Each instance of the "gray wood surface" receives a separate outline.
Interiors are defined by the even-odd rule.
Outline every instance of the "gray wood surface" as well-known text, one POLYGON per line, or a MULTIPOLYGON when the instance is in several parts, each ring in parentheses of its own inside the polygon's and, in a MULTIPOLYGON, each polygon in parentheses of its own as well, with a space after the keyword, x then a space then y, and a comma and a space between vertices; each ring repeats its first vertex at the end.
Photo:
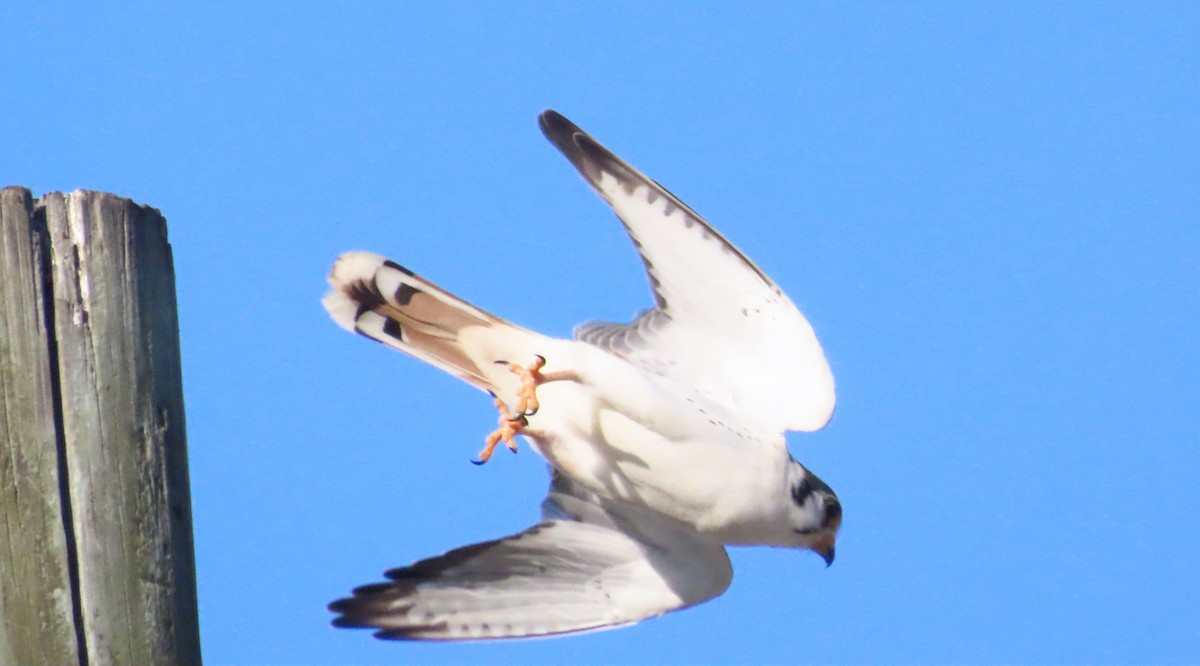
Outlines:
POLYGON ((49 325, 46 307, 49 296, 44 278, 49 258, 48 238, 44 224, 32 224, 33 203, 27 189, 9 188, 0 191, 0 323, 0 516, 0 657, 0 664, 80 663, 64 520, 61 503, 59 465, 63 445, 56 426, 55 403, 56 386, 51 370, 49 325))
POLYGON ((8 550, 3 556, 15 573, 1 575, 0 663, 10 663, 183 664, 200 662, 190 502, 173 266, 164 220, 158 211, 109 194, 82 191, 47 195, 31 205, 28 193, 11 188, 3 192, 4 238, 0 311, 7 342, 0 342, 4 475, 0 491, 8 550), (37 661, 26 660, 31 641, 40 646, 37 661), (58 646, 52 655, 45 651, 46 643, 58 646), (23 231, 18 220, 28 210, 23 231))

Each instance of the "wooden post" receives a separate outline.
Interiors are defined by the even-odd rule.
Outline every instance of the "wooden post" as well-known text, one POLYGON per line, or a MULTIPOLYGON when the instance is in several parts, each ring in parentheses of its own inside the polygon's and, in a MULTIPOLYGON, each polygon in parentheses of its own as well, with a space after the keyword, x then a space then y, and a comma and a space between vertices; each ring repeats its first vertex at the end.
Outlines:
POLYGON ((83 191, 50 194, 34 202, 28 190, 12 187, 0 190, 0 664, 200 664, 200 653, 189 487, 172 255, 163 218, 158 211, 109 194, 83 191))

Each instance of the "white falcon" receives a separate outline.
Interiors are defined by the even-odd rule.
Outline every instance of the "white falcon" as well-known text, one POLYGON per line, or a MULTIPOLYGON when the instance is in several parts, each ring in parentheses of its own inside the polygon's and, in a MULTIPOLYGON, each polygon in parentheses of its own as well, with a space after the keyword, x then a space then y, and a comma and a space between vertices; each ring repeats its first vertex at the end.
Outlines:
POLYGON ((339 325, 432 364, 495 396, 501 426, 487 438, 479 463, 486 462, 498 442, 516 450, 514 435, 521 434, 551 465, 551 483, 539 523, 519 534, 458 549, 385 573, 389 581, 361 587, 330 605, 337 627, 373 628, 380 639, 469 640, 557 635, 627 625, 714 598, 726 589, 733 576, 725 545, 762 545, 810 549, 831 564, 843 512, 833 491, 787 452, 784 430, 814 431, 827 424, 835 405, 832 374, 810 324, 774 282, 694 211, 555 111, 540 115, 541 130, 617 214, 644 261, 656 304, 627 324, 592 322, 578 326, 572 341, 531 332, 471 305, 392 261, 368 252, 348 252, 334 263, 323 305, 339 325))

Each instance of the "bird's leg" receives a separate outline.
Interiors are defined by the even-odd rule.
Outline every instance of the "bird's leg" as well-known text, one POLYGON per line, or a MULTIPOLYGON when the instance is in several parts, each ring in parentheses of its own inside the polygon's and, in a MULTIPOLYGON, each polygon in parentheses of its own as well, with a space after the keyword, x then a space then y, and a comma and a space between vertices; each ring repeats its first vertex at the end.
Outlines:
POLYGON ((509 371, 521 378, 521 384, 517 392, 517 401, 515 405, 515 412, 520 415, 529 416, 535 415, 540 406, 536 394, 536 387, 545 381, 539 370, 546 364, 545 357, 536 354, 534 359, 527 367, 505 361, 497 361, 498 364, 506 365, 509 371))
POLYGON ((488 461, 499 443, 503 442, 514 454, 517 450, 515 435, 523 433, 528 425, 528 417, 535 415, 540 406, 536 393, 537 386, 547 382, 566 380, 578 381, 578 375, 572 371, 562 371, 550 373, 539 372, 546 365, 546 358, 536 354, 534 359, 527 367, 501 360, 495 362, 507 367, 510 372, 519 376, 521 381, 514 410, 510 411, 507 406, 495 393, 491 393, 495 404, 500 413, 499 428, 485 438, 485 447, 474 464, 482 464, 488 461))
POLYGON ((481 451, 478 459, 471 461, 477 465, 482 465, 490 459, 497 445, 503 441, 508 449, 514 453, 518 450, 514 437, 519 434, 528 422, 524 414, 513 415, 503 401, 493 393, 489 392, 492 396, 495 404, 500 413, 498 424, 499 428, 488 435, 485 439, 485 447, 481 451))
POLYGON ((533 362, 527 366, 523 366, 504 361, 495 361, 501 365, 508 366, 511 373, 521 378, 521 388, 517 390, 517 400, 515 412, 523 416, 533 416, 541 405, 538 401, 538 385, 544 383, 546 379, 541 375, 541 368, 546 366, 546 356, 534 355, 533 362))
POLYGON ((534 361, 527 366, 511 363, 507 361, 496 361, 496 363, 507 366, 510 371, 521 378, 521 385, 517 392, 518 398, 514 408, 517 415, 532 416, 536 414, 540 406, 536 393, 537 386, 549 382, 565 380, 578 381, 577 373, 570 371, 562 371, 550 373, 543 373, 539 371, 546 365, 546 358, 540 355, 535 355, 534 361))

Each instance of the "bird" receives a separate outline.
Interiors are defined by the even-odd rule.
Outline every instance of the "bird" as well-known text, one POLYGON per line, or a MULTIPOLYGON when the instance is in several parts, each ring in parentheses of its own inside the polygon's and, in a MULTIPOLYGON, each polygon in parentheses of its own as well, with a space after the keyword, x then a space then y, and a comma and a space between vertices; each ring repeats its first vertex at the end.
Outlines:
POLYGON ((335 627, 372 629, 378 639, 456 641, 558 636, 627 626, 721 596, 733 578, 726 546, 755 545, 810 550, 832 565, 843 510, 834 490, 788 452, 784 432, 819 430, 831 419, 836 399, 832 372, 811 325, 780 287, 710 224, 662 186, 642 174, 559 113, 549 109, 538 116, 540 129, 616 214, 641 257, 655 303, 627 323, 592 321, 575 327, 573 340, 549 337, 518 326, 469 303, 397 263, 371 252, 347 252, 334 261, 323 305, 339 326, 417 358, 489 393, 499 411, 498 428, 487 436, 477 463, 485 463, 500 443, 516 452, 518 435, 549 463, 550 483, 538 523, 520 533, 460 548, 385 572, 386 581, 365 585, 329 605, 335 627))

